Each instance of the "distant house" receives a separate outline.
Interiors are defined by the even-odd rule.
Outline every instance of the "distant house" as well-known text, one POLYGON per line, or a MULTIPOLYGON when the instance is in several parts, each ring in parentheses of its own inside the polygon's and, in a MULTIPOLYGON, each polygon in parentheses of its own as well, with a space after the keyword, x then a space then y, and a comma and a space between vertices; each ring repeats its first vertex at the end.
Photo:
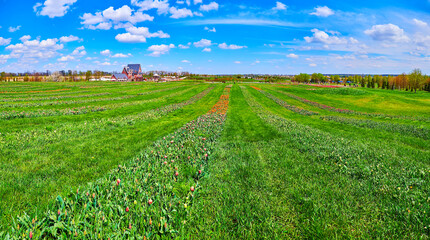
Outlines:
POLYGON ((112 81, 117 81, 124 82, 129 80, 128 76, 125 74, 113 74, 111 78, 112 81))
POLYGON ((128 75, 127 76, 130 81, 143 81, 142 71, 141 66, 140 64, 129 64, 123 69, 122 74, 128 75))

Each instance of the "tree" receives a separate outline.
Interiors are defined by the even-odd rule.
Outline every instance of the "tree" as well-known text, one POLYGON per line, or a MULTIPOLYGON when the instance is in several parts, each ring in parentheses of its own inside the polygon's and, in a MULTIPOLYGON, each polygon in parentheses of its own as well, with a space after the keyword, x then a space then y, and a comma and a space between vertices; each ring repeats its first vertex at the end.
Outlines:
POLYGON ((89 81, 92 74, 93 73, 89 70, 85 73, 86 81, 89 81))
POLYGON ((340 78, 339 75, 334 75, 333 77, 332 75, 332 79, 335 83, 339 83, 340 82, 340 78))
POLYGON ((300 74, 295 76, 294 80, 298 82, 309 82, 310 77, 309 74, 303 73, 300 74))
POLYGON ((29 78, 28 74, 25 74, 24 78, 24 82, 28 82, 29 80, 29 78))
POLYGON ((5 72, 1 72, 0 75, 0 81, 6 80, 5 76, 6 76, 5 72))
POLYGON ((56 82, 61 82, 63 78, 61 73, 57 71, 53 73, 50 76, 50 80, 56 82))
POLYGON ((409 74, 408 81, 409 79, 409 84, 411 91, 415 91, 415 94, 418 88, 419 90, 424 81, 424 78, 420 69, 415 69, 409 74))

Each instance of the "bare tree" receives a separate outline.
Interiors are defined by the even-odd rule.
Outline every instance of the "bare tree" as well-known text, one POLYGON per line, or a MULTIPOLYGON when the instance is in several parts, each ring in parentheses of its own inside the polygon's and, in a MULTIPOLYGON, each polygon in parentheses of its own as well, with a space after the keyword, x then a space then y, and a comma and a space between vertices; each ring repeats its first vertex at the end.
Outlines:
POLYGON ((60 72, 56 71, 57 72, 54 72, 50 75, 49 80, 51 81, 58 82, 62 82, 63 80, 63 78, 60 72))

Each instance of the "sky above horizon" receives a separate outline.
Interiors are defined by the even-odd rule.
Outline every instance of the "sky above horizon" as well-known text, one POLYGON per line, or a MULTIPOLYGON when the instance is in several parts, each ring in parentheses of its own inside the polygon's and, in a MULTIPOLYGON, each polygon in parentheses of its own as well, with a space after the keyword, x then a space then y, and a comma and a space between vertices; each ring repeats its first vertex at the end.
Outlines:
POLYGON ((252 73, 257 74, 291 74, 320 72, 327 74, 341 73, 356 74, 396 74, 410 71, 418 67, 425 73, 430 74, 430 0, 387 0, 337 1, 333 0, 319 1, 288 0, 274 1, 241 0, 237 1, 213 0, 68 0, 22 1, 0 0, 0 71, 12 72, 70 70, 84 71, 88 70, 121 71, 123 66, 129 63, 140 63, 144 71, 156 70, 216 74, 252 73))

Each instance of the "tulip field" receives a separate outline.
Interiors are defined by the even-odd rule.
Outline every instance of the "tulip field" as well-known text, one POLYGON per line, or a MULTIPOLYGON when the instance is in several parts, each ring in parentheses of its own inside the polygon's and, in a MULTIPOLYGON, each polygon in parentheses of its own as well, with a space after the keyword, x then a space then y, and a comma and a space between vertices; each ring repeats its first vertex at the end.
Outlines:
POLYGON ((312 85, 245 83, 216 83, 183 81, 167 83, 84 83, 0 83, 0 239, 374 239, 430 239, 430 93, 312 85))

